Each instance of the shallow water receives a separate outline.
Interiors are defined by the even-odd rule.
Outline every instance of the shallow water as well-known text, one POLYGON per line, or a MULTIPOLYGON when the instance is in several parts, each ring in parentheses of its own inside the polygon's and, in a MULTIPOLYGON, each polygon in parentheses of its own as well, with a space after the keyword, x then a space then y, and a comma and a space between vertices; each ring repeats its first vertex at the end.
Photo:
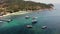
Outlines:
POLYGON ((11 16, 7 18, 13 19, 13 21, 9 22, 10 23, 4 22, 2 23, 0 27, 0 34, 60 34, 60 8, 59 7, 60 5, 55 5, 56 9, 57 10, 47 11, 35 12, 30 13, 28 14, 23 15, 11 16), (35 24, 33 24, 31 23, 32 19, 33 18, 25 19, 25 17, 27 15, 31 17, 35 17, 33 16, 38 17, 36 20, 39 21, 35 24), (33 27, 29 29, 30 28, 26 28, 26 25, 29 24, 33 26, 33 27), (48 27, 47 29, 41 29, 42 25, 43 27, 44 25, 48 27))

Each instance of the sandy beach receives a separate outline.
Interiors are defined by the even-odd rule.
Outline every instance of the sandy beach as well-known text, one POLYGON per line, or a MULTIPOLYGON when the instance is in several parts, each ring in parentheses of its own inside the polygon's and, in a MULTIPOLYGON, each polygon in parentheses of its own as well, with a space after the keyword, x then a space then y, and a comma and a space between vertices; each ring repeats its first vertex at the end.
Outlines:
POLYGON ((13 15, 20 15, 28 13, 30 13, 30 10, 29 12, 25 11, 21 11, 13 13, 8 13, 8 14, 1 16, 4 17, 10 16, 13 15))

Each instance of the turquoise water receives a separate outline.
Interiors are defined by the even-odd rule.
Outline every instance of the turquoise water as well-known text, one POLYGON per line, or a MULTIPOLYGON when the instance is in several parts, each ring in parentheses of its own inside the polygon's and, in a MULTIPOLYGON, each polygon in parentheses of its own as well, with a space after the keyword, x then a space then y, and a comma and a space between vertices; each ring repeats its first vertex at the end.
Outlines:
POLYGON ((55 5, 56 9, 57 10, 47 11, 35 12, 34 12, 27 14, 23 15, 12 16, 8 17, 10 16, 7 17, 14 20, 12 21, 8 23, 9 22, 4 22, 0 24, 0 34, 60 34, 60 8, 59 7, 60 5, 55 5), (35 24, 33 24, 31 23, 32 19, 33 18, 25 19, 25 17, 27 15, 31 17, 35 17, 33 16, 38 17, 36 20, 39 21, 35 24), (27 23, 28 24, 33 25, 33 27, 29 29, 30 28, 26 28, 27 23), (48 28, 44 30, 40 28, 43 26, 44 26, 44 25, 48 27, 48 28))

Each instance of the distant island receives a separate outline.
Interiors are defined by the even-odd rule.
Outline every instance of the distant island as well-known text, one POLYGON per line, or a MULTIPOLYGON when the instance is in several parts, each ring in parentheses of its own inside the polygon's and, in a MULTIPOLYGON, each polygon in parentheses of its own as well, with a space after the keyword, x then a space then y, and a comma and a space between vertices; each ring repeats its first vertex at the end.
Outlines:
POLYGON ((0 14, 3 15, 7 14, 8 13, 12 13, 20 11, 25 11, 32 10, 30 11, 38 10, 49 9, 53 9, 54 5, 52 4, 39 3, 31 1, 18 0, 0 0, 0 14))

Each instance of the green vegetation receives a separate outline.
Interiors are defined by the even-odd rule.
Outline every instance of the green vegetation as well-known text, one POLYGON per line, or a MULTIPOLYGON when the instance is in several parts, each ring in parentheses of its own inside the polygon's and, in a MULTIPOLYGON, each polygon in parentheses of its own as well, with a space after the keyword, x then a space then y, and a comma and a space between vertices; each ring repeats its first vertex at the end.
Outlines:
POLYGON ((10 12, 8 13, 16 12, 21 10, 21 11, 34 10, 47 9, 49 9, 53 7, 55 5, 51 4, 38 3, 32 1, 28 1, 18 0, 1 0, 0 3, 0 13, 4 12, 2 13, 10 12))

